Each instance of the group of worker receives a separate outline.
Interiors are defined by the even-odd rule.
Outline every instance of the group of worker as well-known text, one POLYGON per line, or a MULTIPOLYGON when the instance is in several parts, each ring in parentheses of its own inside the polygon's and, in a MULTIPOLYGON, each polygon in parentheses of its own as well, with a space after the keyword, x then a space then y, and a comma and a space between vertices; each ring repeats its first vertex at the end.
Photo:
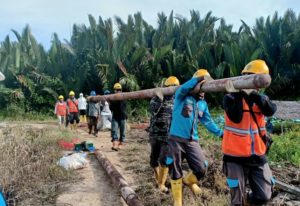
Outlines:
MULTIPOLYGON (((110 110, 101 112, 100 103, 88 102, 81 92, 78 99, 76 99, 74 91, 69 91, 69 97, 65 103, 63 95, 58 96, 58 101, 56 102, 55 109, 54 113, 56 114, 58 118, 59 126, 62 127, 70 125, 71 130, 76 129, 79 123, 87 123, 89 131, 88 131, 90 135, 93 129, 93 136, 97 136, 98 131, 99 127, 97 126, 101 116, 111 116, 110 110)), ((89 96, 96 96, 96 91, 91 91, 89 96)), ((103 119, 110 119, 109 117, 103 119)))
MULTIPOLYGON (((75 97, 75 95, 74 91, 70 91, 69 93, 69 97, 65 103, 64 98, 63 94, 59 96, 57 101, 55 105, 55 110, 54 112, 57 116, 60 127, 66 126, 67 127, 70 123, 70 128, 72 129, 76 129, 80 121, 79 116, 79 111, 82 113, 81 121, 86 121, 86 119, 85 115, 82 110, 79 110, 79 102, 78 101, 75 97)), ((80 104, 80 106, 85 104, 86 107, 86 101, 80 104)), ((79 95, 83 97, 83 94, 82 93, 79 95)))
MULTIPOLYGON (((178 88, 174 96, 154 97, 151 99, 150 106, 151 116, 149 134, 151 147, 150 164, 153 169, 158 188, 162 192, 168 192, 168 188, 165 184, 169 173, 171 181, 171 189, 174 206, 181 206, 183 203, 182 193, 183 185, 189 187, 194 194, 201 194, 202 190, 198 185, 198 181, 204 177, 207 171, 208 166, 208 162, 199 144, 198 123, 202 124, 212 133, 222 139, 223 165, 223 171, 226 176, 226 181, 230 190, 231 200, 231 205, 260 205, 264 204, 270 200, 272 192, 272 188, 275 182, 266 158, 266 144, 262 137, 266 135, 265 120, 265 116, 272 116, 276 111, 276 105, 272 103, 266 95, 255 89, 246 89, 227 94, 224 97, 222 106, 225 111, 225 123, 224 130, 220 129, 214 122, 211 117, 203 92, 197 93, 193 93, 194 88, 212 79, 210 75, 206 69, 199 69, 190 80, 185 83, 178 88), (183 175, 182 162, 185 158, 189 166, 190 170, 184 178, 183 175), (252 191, 246 192, 246 182, 247 180, 252 191)), ((269 74, 269 68, 263 60, 254 60, 247 64, 242 71, 242 75, 255 74, 269 74)), ((176 77, 172 76, 167 78, 164 84, 165 87, 181 85, 176 77)))
MULTIPOLYGON (((112 102, 104 101, 97 102, 91 101, 87 101, 81 92, 78 99, 76 99, 74 91, 70 91, 69 97, 65 103, 63 95, 60 95, 56 104, 54 113, 56 114, 59 122, 60 127, 68 126, 70 123, 70 127, 72 130, 76 129, 79 122, 85 123, 87 122, 89 131, 87 132, 91 135, 92 131, 94 136, 97 137, 99 129, 111 129, 112 146, 112 150, 117 151, 124 145, 125 138, 126 118, 127 120, 126 109, 126 101, 110 101, 112 102)), ((122 92, 122 87, 120 83, 115 83, 113 87, 114 89, 114 93, 118 93, 122 92)), ((91 97, 96 96, 96 92, 91 90, 90 95, 91 97)), ((110 94, 110 90, 105 90, 103 94, 108 95, 110 94)))
MULTIPOLYGON (((161 97, 160 95, 153 97, 150 102, 150 109, 151 115, 149 133, 151 149, 150 164, 153 169, 158 188, 162 192, 169 192, 169 188, 165 184, 169 173, 171 181, 171 189, 174 206, 181 206, 183 202, 182 193, 183 185, 189 187, 194 194, 201 194, 202 190, 197 183, 206 175, 209 164, 199 144, 198 123, 202 123, 207 130, 222 139, 223 165, 223 171, 226 176, 226 181, 230 190, 231 200, 231 205, 262 205, 270 200, 273 186, 275 182, 266 158, 266 144, 263 138, 266 134, 266 128, 265 117, 272 116, 276 111, 276 105, 271 102, 267 96, 263 94, 257 89, 245 89, 224 95, 222 106, 225 112, 225 125, 223 130, 218 127, 211 118, 204 92, 196 93, 192 91, 200 85, 200 92, 203 82, 213 80, 206 69, 199 69, 190 80, 179 87, 174 95, 161 97), (183 177, 182 163, 185 159, 191 170, 183 177), (252 191, 246 192, 246 184, 247 180, 252 191)), ((62 101, 64 96, 60 96, 55 108, 60 124, 63 125, 67 114, 71 129, 75 129, 79 121, 86 121, 86 113, 89 118, 89 134, 94 129, 94 135, 97 136, 97 122, 102 108, 109 115, 112 110, 111 127, 112 150, 118 151, 125 142, 126 106, 126 101, 86 102, 82 94, 77 101, 72 90, 66 102, 62 101)), ((254 60, 247 64, 242 71, 242 75, 257 74, 269 74, 269 68, 263 60, 254 60)), ((164 81, 164 87, 181 85, 179 81, 175 76, 171 76, 164 81)), ((113 88, 115 94, 123 91, 120 83, 116 83, 113 88)), ((89 96, 95 96, 96 92, 92 91, 89 96)), ((110 94, 107 90, 104 95, 110 94)))

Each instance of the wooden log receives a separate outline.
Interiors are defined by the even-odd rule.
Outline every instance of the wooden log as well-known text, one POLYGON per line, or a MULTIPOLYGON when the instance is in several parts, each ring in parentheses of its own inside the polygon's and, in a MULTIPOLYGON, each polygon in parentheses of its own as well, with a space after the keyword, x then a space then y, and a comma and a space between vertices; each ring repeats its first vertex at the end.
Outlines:
MULTIPOLYGON (((264 88, 269 86, 271 82, 271 77, 267 74, 253 74, 251 75, 247 75, 228 78, 215 80, 207 81, 203 83, 202 87, 200 87, 200 83, 195 87, 192 93, 199 93, 200 91, 207 92, 231 92, 238 91, 242 89, 253 89, 264 88)), ((88 97, 88 100, 97 102, 106 100, 110 101, 123 100, 144 99, 151 98, 155 96, 162 96, 173 95, 180 86, 171 86, 173 87, 156 88, 137 91, 131 92, 124 92, 115 94, 105 95, 100 95, 93 97, 88 97)))
POLYGON ((134 190, 130 187, 124 178, 107 158, 107 157, 98 150, 97 151, 96 149, 95 154, 96 157, 111 179, 113 183, 113 184, 119 191, 120 192, 122 197, 129 206, 143 206, 143 203, 139 200, 137 195, 134 190))
POLYGON ((289 185, 276 179, 276 182, 275 187, 281 188, 280 189, 295 195, 298 197, 300 197, 300 188, 296 187, 292 185, 289 185))

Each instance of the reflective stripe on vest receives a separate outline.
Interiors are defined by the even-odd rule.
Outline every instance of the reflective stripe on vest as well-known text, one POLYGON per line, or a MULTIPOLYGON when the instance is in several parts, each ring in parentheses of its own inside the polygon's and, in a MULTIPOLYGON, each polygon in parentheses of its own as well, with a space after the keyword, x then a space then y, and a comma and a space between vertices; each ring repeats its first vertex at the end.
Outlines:
MULTIPOLYGON (((225 126, 224 129, 234 132, 244 134, 250 134, 250 130, 246 130, 238 129, 233 127, 225 126)), ((258 129, 254 130, 252 130, 252 133, 257 134, 255 133, 259 133, 258 129)), ((267 129, 264 127, 260 127, 260 131, 264 131, 267 129)))
POLYGON ((78 101, 77 100, 73 101, 69 99, 68 98, 67 103, 69 112, 78 112, 78 101))
MULTIPOLYGON (((252 155, 264 155, 266 150, 265 145, 260 137, 257 125, 250 114, 248 105, 243 98, 243 115, 242 119, 240 123, 235 123, 231 121, 225 111, 225 123, 223 139, 222 144, 222 149, 224 154, 232 156, 241 157, 248 157, 252 155)), ((257 105, 254 104, 252 107, 253 112, 255 113, 258 124, 263 136, 266 132, 264 116, 261 112, 257 105)))

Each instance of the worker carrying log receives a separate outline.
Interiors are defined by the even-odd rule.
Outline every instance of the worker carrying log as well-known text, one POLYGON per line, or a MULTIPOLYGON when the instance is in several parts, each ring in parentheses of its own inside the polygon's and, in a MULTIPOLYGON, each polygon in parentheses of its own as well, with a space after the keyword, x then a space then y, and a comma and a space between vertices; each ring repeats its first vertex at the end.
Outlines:
MULTIPOLYGON (((126 107, 126 102, 123 100, 120 100, 116 101, 111 101, 109 105, 112 113, 111 134, 113 146, 112 145, 112 150, 117 151, 124 145, 125 138, 126 118, 127 120, 126 107), (119 136, 118 138, 118 134, 119 132, 119 136)), ((113 89, 114 87, 114 94, 118 94, 122 93, 122 85, 119 83, 115 83, 113 89)))
MULTIPOLYGON (((259 94, 259 89, 244 89, 240 91, 230 93, 224 96, 223 105, 225 112, 225 124, 222 144, 223 158, 224 163, 223 170, 227 178, 227 183, 230 189, 231 199, 231 205, 261 205, 266 203, 271 197, 273 184, 275 183, 269 166, 267 161, 266 154, 267 147, 270 143, 266 135, 265 120, 265 116, 272 116, 276 110, 276 105, 272 103, 266 95, 259 94), (252 191, 246 194, 245 185, 248 179, 252 191)), ((242 75, 257 74, 269 74, 269 68, 263 60, 254 60, 247 64, 242 71, 242 75)))
POLYGON ((207 170, 208 163, 199 144, 198 127, 198 123, 199 121, 212 133, 217 136, 222 137, 223 131, 215 124, 210 115, 207 103, 204 99, 204 92, 201 92, 190 94, 199 83, 202 84, 206 81, 212 80, 210 74, 204 69, 199 69, 193 76, 193 78, 178 88, 175 94, 174 109, 172 115, 172 119, 168 144, 169 144, 170 152, 167 162, 170 166, 171 186, 174 204, 174 206, 182 206, 182 183, 186 184, 192 191, 195 195, 201 193, 201 189, 197 184, 200 179, 203 178, 207 170), (185 158, 191 170, 183 179, 182 161, 185 158))
MULTIPOLYGON (((153 168, 156 181, 160 191, 163 192, 168 192, 168 188, 165 185, 168 175, 168 167, 166 162, 169 148, 168 149, 168 144, 169 128, 171 124, 171 120, 173 108, 174 95, 168 95, 166 96, 156 96, 151 99, 150 104, 150 111, 151 115, 149 132, 149 136, 151 148, 150 161, 150 166, 153 168)), ((174 86, 178 86, 180 83, 178 79, 174 76, 170 76, 170 77, 166 79, 164 83, 164 87, 174 86)))

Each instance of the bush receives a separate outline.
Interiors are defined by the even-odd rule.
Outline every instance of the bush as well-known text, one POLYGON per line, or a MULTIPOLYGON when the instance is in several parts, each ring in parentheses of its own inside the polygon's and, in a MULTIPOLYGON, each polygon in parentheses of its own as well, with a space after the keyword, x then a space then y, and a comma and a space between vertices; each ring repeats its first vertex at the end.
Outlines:
POLYGON ((133 100, 127 101, 127 114, 129 119, 135 122, 145 122, 150 116, 149 110, 150 100, 146 99, 147 100, 133 100))
POLYGON ((25 112, 25 109, 15 104, 10 104, 4 109, 0 112, 0 119, 5 120, 9 120, 13 121, 36 120, 42 121, 52 119, 56 118, 55 117, 55 116, 49 112, 43 111, 45 112, 39 112, 33 111, 25 112))
POLYGON ((300 167, 300 126, 295 126, 295 124, 293 127, 293 131, 289 131, 285 133, 282 135, 273 135, 274 142, 270 151, 269 156, 270 160, 273 162, 289 162, 299 167, 300 167))
POLYGON ((285 121, 281 122, 277 122, 273 124, 273 133, 277 134, 281 134, 282 132, 282 128, 283 130, 283 132, 294 131, 298 126, 294 122, 290 121, 285 121))
POLYGON ((54 204, 56 197, 59 193, 61 186, 74 178, 72 171, 67 171, 57 165, 56 163, 61 156, 61 151, 57 144, 58 139, 64 138, 68 134, 57 131, 55 131, 51 128, 47 129, 40 129, 26 128, 19 124, 18 127, 10 128, 5 128, 0 131, 0 149, 1 153, 0 164, 0 187, 9 205, 47 205, 54 204))

